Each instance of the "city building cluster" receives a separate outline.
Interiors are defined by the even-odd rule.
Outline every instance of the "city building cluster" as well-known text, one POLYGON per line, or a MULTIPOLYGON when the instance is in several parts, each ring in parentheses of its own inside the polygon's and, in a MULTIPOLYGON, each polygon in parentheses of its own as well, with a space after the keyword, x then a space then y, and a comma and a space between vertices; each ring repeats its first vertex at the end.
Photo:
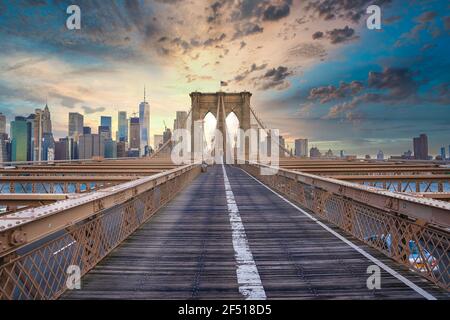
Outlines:
MULTIPOLYGON (((144 101, 139 104, 139 116, 127 117, 127 111, 119 111, 117 130, 113 136, 112 116, 100 116, 100 126, 95 130, 85 125, 83 115, 76 112, 70 112, 68 116, 68 128, 67 137, 55 139, 52 128, 51 112, 47 104, 43 109, 38 109, 28 116, 16 116, 10 123, 10 133, 6 133, 6 116, 0 112, 0 163, 13 162, 71 160, 137 157, 149 155, 160 148, 171 139, 172 133, 171 129, 166 127, 163 134, 154 136, 154 149, 150 144, 150 104, 146 101, 144 93, 144 101)), ((185 127, 187 115, 186 111, 177 111, 173 130, 185 127)))
MULTIPOLYGON (((344 150, 340 150, 339 155, 334 155, 331 149, 323 153, 315 146, 308 149, 308 139, 295 139, 295 151, 294 153, 296 157, 304 157, 330 159, 344 159, 349 160, 356 159, 357 155, 346 155, 344 150)), ((398 156, 391 156, 390 159, 395 160, 433 160, 433 156, 429 155, 428 138, 426 134, 421 134, 417 137, 414 137, 412 142, 413 146, 413 151, 409 150, 398 156)), ((440 149, 440 154, 434 157, 435 160, 450 160, 450 144, 448 147, 448 157, 446 153, 446 147, 442 146, 440 149)), ((376 160, 385 160, 385 156, 383 151, 380 149, 376 155, 376 160)), ((371 155, 366 155, 364 159, 371 160, 371 155)))

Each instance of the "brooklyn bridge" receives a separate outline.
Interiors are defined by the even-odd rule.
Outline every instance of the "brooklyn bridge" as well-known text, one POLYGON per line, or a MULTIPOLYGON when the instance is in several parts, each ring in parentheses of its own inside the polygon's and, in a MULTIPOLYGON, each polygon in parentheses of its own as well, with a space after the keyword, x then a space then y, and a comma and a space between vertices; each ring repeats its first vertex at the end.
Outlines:
POLYGON ((270 131, 250 104, 251 93, 193 93, 187 128, 194 132, 195 122, 212 113, 217 120, 217 128, 223 135, 213 159, 206 161, 188 153, 189 161, 175 164, 170 154, 178 141, 170 141, 151 157, 122 159, 89 159, 72 161, 7 164, 0 169, 0 206, 5 209, 0 213, 0 299, 12 300, 53 299, 436 299, 449 299, 450 166, 432 161, 391 161, 297 158, 271 140, 272 152, 279 148, 279 158, 264 162, 259 156, 251 157, 251 149, 245 144, 239 159, 224 161, 229 151, 225 117, 233 111, 244 131, 255 125, 269 136, 270 131))

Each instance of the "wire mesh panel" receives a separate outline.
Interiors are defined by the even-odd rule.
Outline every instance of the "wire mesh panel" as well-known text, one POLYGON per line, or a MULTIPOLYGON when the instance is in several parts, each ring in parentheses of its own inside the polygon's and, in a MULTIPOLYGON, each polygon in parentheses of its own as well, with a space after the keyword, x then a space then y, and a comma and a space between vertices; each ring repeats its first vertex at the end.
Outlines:
POLYGON ((320 188, 316 186, 297 181, 295 177, 291 178, 280 174, 270 175, 260 175, 260 167, 252 165, 242 165, 245 170, 267 185, 328 221, 391 258, 423 276, 445 289, 449 290, 450 276, 449 272, 450 242, 449 232, 445 229, 432 226, 419 224, 416 220, 406 216, 397 214, 391 210, 384 210, 371 206, 364 202, 363 195, 359 201, 320 188))
POLYGON ((84 275, 95 266, 116 247, 145 222, 156 212, 169 201, 187 184, 199 173, 199 168, 195 166, 192 169, 174 177, 132 198, 124 203, 102 211, 96 215, 68 227, 52 235, 23 247, 4 258, 0 270, 0 299, 28 300, 33 299, 53 299, 58 297, 69 287, 71 279, 69 270, 73 266, 79 268, 80 275, 84 275))

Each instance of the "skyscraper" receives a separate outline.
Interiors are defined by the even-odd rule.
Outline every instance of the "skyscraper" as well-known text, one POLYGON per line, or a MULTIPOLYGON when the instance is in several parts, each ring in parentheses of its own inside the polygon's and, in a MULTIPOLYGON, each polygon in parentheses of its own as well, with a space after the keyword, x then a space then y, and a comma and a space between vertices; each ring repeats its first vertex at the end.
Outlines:
POLYGON ((14 121, 11 122, 11 129, 10 127, 11 133, 11 161, 27 161, 27 157, 29 140, 28 127, 26 119, 23 117, 16 117, 14 121))
POLYGON ((118 114, 118 141, 122 141, 127 142, 128 140, 128 122, 127 115, 126 111, 119 111, 118 114))
POLYGON ((172 136, 172 132, 171 132, 170 128, 166 128, 163 134, 163 144, 164 144, 171 140, 172 136))
POLYGON ((140 146, 140 122, 139 118, 135 117, 131 117, 133 118, 130 118, 130 133, 129 131, 130 137, 130 148, 135 150, 139 150, 140 146))
POLYGON ((83 135, 90 134, 92 133, 91 127, 83 127, 83 135))
POLYGON ((43 111, 42 112, 42 132, 45 133, 52 133, 52 128, 51 115, 47 103, 43 111))
POLYGON ((0 164, 4 162, 8 162, 9 161, 8 146, 8 135, 5 133, 0 133, 0 164))
POLYGON ((54 160, 54 156, 55 145, 53 135, 51 132, 46 132, 43 134, 42 145, 42 155, 41 160, 46 161, 54 160), (54 155, 52 157, 49 157, 49 153, 50 154, 54 155))
POLYGON ((445 147, 441 147, 440 152, 440 153, 442 160, 445 160, 446 158, 446 152, 445 147))
POLYGON ((177 111, 176 114, 176 118, 174 122, 174 130, 181 129, 185 129, 186 127, 187 116, 187 112, 185 111, 177 111))
POLYGON ((27 155, 28 161, 33 161, 34 159, 34 144, 35 142, 34 133, 35 120, 36 116, 35 114, 31 114, 26 118, 27 122, 27 126, 29 142, 28 147, 27 155))
POLYGON ((107 158, 117 158, 117 142, 110 139, 109 139, 105 141, 104 153, 104 157, 107 158))
MULTIPOLYGON (((99 128, 102 127, 102 132, 108 132, 107 140, 112 138, 112 118, 109 116, 101 116, 101 124, 99 128), (108 130, 105 129, 108 128, 108 130)), ((100 130, 99 133, 100 135, 100 130)))
POLYGON ((157 150, 158 150, 161 145, 162 147, 163 141, 163 135, 156 135, 155 133, 154 138, 154 149, 157 150))
POLYGON ((98 133, 104 140, 108 140, 111 139, 111 132, 109 127, 107 126, 99 126, 98 129, 98 133))
POLYGON ((6 116, 2 113, 0 111, 0 134, 5 133, 6 133, 6 116))
POLYGON ((111 128, 112 126, 112 118, 109 116, 101 116, 101 126, 107 127, 111 128))
POLYGON ((140 103, 139 108, 139 113, 140 135, 140 154, 141 156, 145 155, 145 151, 146 149, 150 144, 149 138, 150 136, 150 106, 148 102, 146 102, 146 96, 145 87, 144 90, 144 101, 140 103))
POLYGON ((36 109, 35 112, 33 119, 32 130, 32 137, 33 137, 32 141, 33 147, 32 145, 33 151, 32 160, 35 161, 41 161, 42 159, 42 150, 43 128, 43 111, 40 109, 36 109))
POLYGON ((34 117, 35 118, 29 117, 30 120, 33 119, 32 129, 32 145, 33 153, 32 160, 36 161, 40 161, 44 159, 47 159, 47 155, 44 155, 44 151, 46 154, 49 150, 43 151, 43 144, 44 134, 46 134, 47 139, 47 143, 53 144, 49 140, 52 133, 52 128, 51 115, 47 104, 44 109, 36 109, 34 117))
POLYGON ((418 137, 413 137, 414 155, 415 159, 422 160, 427 160, 428 158, 428 139, 426 134, 422 134, 418 137))
POLYGON ((307 157, 308 155, 308 139, 296 139, 295 142, 295 156, 300 157, 307 157))
POLYGON ((76 141, 78 141, 78 137, 83 134, 84 118, 82 114, 72 112, 70 113, 69 114, 69 127, 68 136, 76 141))
POLYGON ((279 136, 279 156, 281 157, 285 157, 286 155, 284 150, 285 146, 285 140, 283 136, 279 136))
POLYGON ((79 137, 78 151, 79 153, 79 159, 91 159, 92 157, 92 135, 90 134, 84 134, 79 137))

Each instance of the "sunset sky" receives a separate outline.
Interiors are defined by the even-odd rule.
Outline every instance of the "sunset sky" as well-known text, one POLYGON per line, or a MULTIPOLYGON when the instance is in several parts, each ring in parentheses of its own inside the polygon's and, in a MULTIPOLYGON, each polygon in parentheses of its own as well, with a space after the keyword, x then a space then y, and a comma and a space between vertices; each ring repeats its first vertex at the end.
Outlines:
POLYGON ((288 140, 304 136, 325 152, 329 147, 336 152, 343 148, 348 154, 376 154, 380 148, 387 154, 399 154, 412 148, 412 137, 424 132, 428 134, 431 154, 436 155, 441 147, 450 145, 450 9, 448 1, 358 0, 316 0, 312 1, 280 0, 194 0, 140 0, 109 1, 101 0, 22 0, 14 1, 0 0, 0 110, 10 120, 17 115, 27 115, 49 102, 56 138, 67 135, 68 112, 84 113, 86 125, 99 126, 100 115, 113 115, 113 125, 117 125, 117 111, 137 112, 146 85, 151 109, 151 135, 162 133, 164 119, 170 128, 177 110, 189 110, 191 91, 214 92, 220 90, 219 81, 228 81, 225 91, 249 91, 253 93, 252 104, 269 126, 279 129, 288 140), (368 30, 366 26, 366 8, 371 4, 379 4, 382 10, 382 30, 368 30), (66 8, 71 4, 78 4, 82 12, 81 30, 66 30, 66 8))

